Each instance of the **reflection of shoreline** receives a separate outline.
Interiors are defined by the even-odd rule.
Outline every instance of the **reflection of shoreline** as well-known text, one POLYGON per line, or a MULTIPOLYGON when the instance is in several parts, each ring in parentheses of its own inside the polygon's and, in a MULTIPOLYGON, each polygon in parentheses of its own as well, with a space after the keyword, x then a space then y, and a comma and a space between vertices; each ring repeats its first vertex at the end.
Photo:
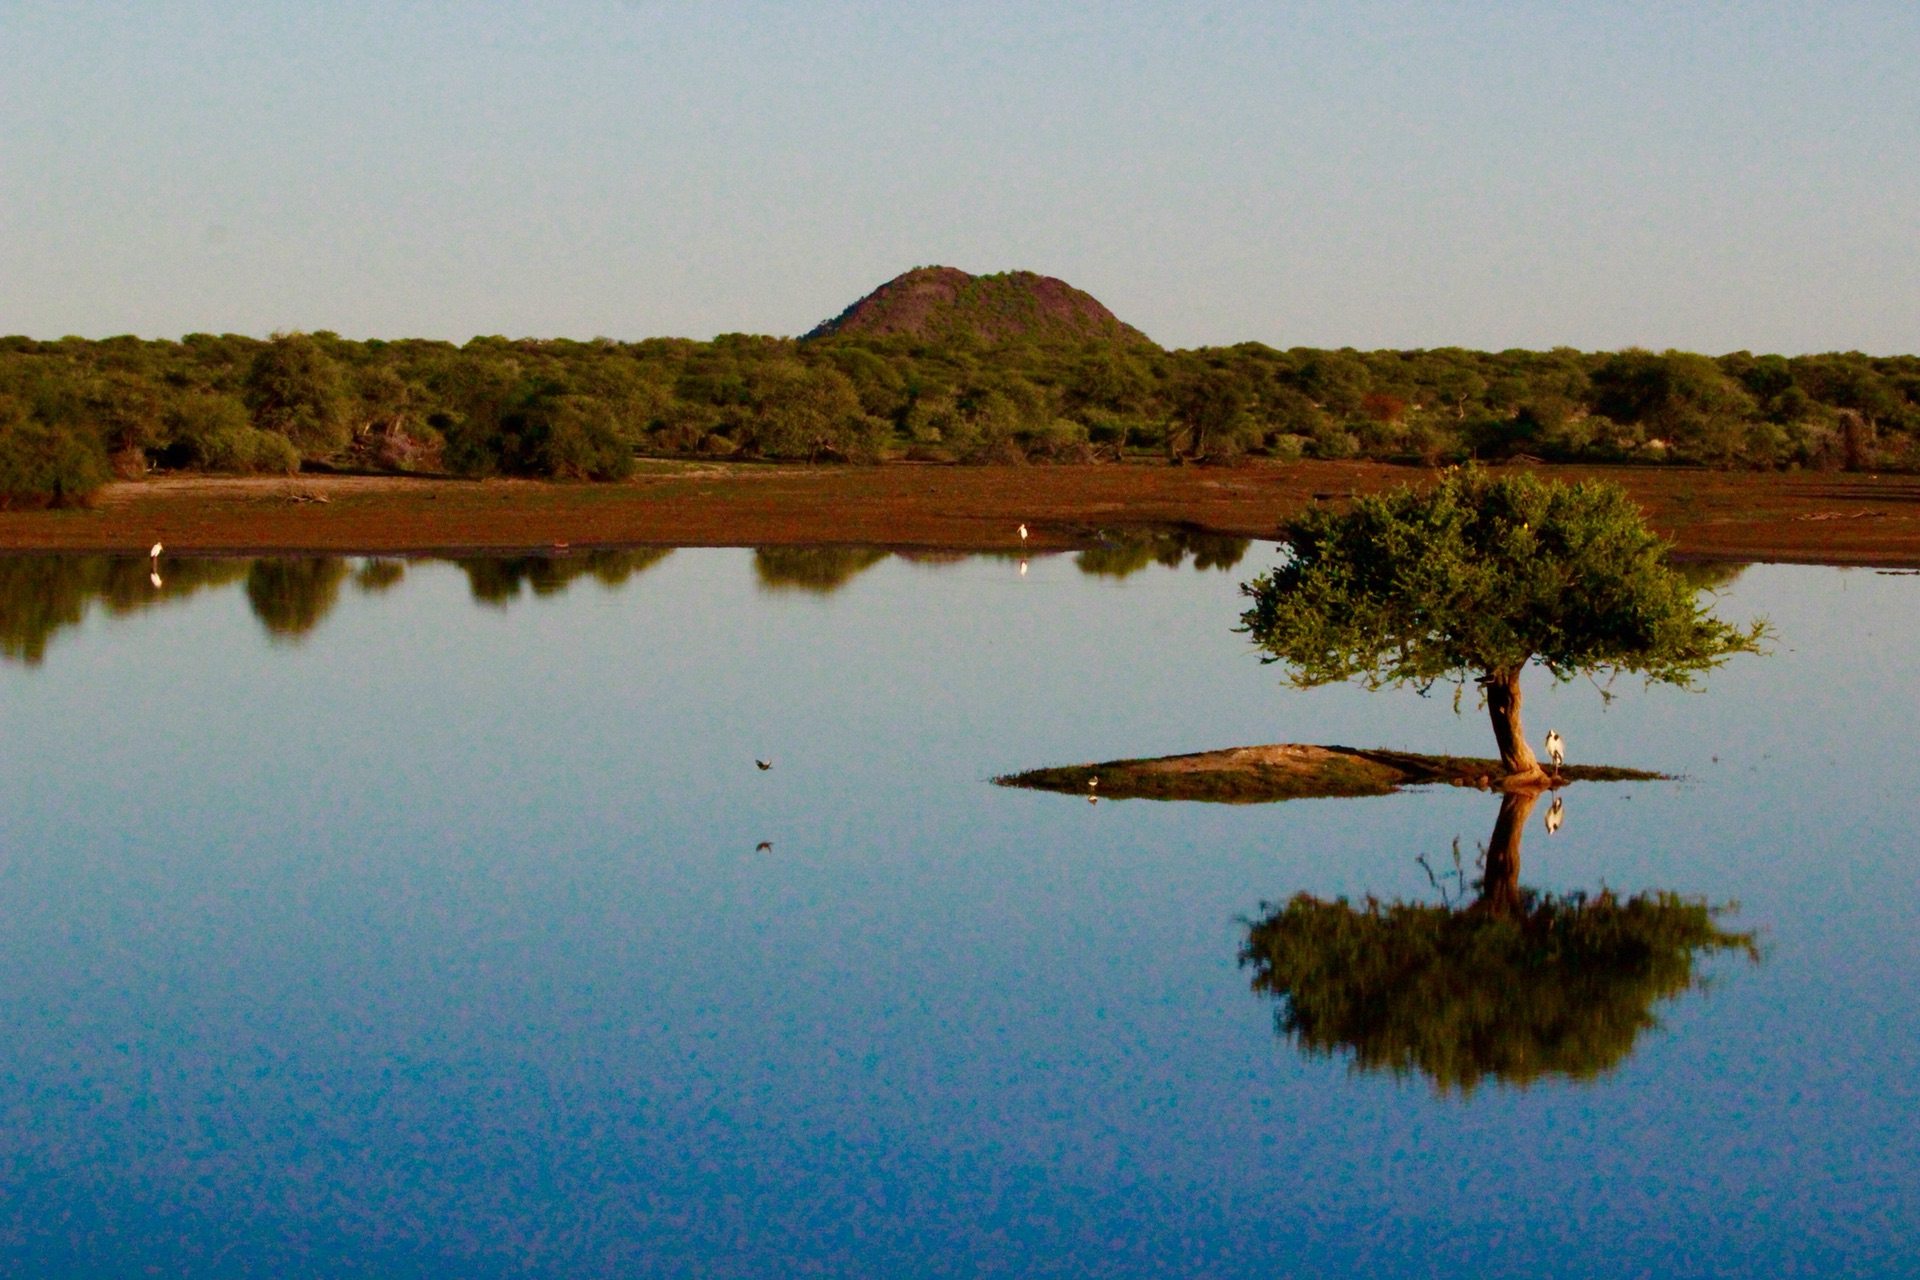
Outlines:
MULTIPOLYGON (((158 587, 150 579, 145 557, 56 554, 0 555, 0 656, 37 666, 54 636, 81 623, 96 603, 116 615, 131 614, 211 589, 242 583, 254 614, 274 640, 297 642, 321 624, 338 602, 343 584, 365 593, 386 591, 402 583, 409 561, 400 558, 309 555, 246 558, 164 557, 158 587)), ((502 608, 526 591, 537 597, 556 595, 586 577, 612 590, 670 556, 674 547, 645 547, 633 549, 448 557, 466 576, 473 601, 502 608)), ((971 558, 1009 559, 1007 552, 933 555, 868 547, 772 547, 755 550, 752 569, 762 590, 830 594, 893 555, 934 569, 971 558)), ((1233 567, 1245 553, 1249 541, 1182 533, 1111 536, 1093 563, 1080 563, 1083 573, 1124 577, 1154 564, 1177 568, 1190 559, 1196 569, 1233 567)))
POLYGON ((1470 900, 1430 903, 1324 900, 1302 893, 1251 922, 1239 957, 1255 991, 1278 999, 1275 1031, 1308 1056, 1344 1056, 1355 1070, 1424 1075, 1440 1091, 1470 1092, 1488 1079, 1520 1087, 1544 1078, 1588 1080, 1615 1069, 1629 1057, 1643 1034, 1660 1026, 1654 1008, 1700 985, 1695 961, 1710 954, 1737 950, 1757 959, 1753 934, 1726 931, 1717 923, 1726 910, 1661 891, 1623 899, 1609 891, 1557 897, 1526 888, 1519 883, 1521 838, 1539 793, 1506 793, 1470 900))

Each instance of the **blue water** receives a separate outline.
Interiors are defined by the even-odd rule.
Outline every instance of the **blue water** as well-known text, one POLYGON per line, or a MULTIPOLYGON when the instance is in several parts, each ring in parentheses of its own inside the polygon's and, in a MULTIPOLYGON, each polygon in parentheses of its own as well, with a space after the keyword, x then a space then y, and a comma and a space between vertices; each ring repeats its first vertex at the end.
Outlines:
POLYGON ((989 785, 1019 767, 1281 740, 1487 753, 1485 719, 1439 695, 1286 690, 1234 632, 1238 583, 1274 557, 1259 545, 1231 572, 1150 566, 1124 578, 1083 575, 1070 557, 874 563, 831 592, 770 588, 749 551, 682 550, 609 586, 591 577, 481 603, 461 567, 416 561, 384 592, 341 583, 329 608, 270 632, 239 575, 174 600, 76 608, 37 661, 0 668, 0 1270, 15 1275, 743 1276, 1910 1276, 1920 1248, 1920 844, 1906 813, 1920 784, 1920 578, 1760 565, 1719 592, 1724 615, 1772 619, 1778 650, 1715 674, 1704 693, 1529 683, 1529 729, 1560 728, 1573 758, 1684 774, 1678 783, 1572 786, 1558 836, 1531 824, 1521 879, 1542 889, 1658 889, 1732 902, 1764 953, 1705 960, 1706 986, 1659 1007, 1661 1025, 1599 1081, 1485 1087, 1465 1096, 1297 1051, 1236 961, 1247 918, 1296 892, 1433 899, 1417 858, 1486 840, 1497 803, 1470 789, 1240 807, 1080 800, 989 785))

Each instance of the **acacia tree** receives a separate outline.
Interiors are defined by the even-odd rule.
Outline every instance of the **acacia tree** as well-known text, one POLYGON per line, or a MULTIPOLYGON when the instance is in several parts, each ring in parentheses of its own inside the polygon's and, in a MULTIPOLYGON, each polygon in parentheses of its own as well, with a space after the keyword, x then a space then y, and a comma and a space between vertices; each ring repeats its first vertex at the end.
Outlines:
POLYGON ((1682 687, 1739 652, 1758 652, 1767 630, 1761 621, 1741 630, 1712 616, 1690 583, 1666 563, 1667 545, 1648 529, 1626 491, 1608 482, 1548 483, 1526 474, 1499 478, 1468 468, 1450 471, 1429 489, 1402 488, 1356 500, 1344 514, 1316 506, 1289 523, 1282 534, 1292 554, 1283 566, 1241 587, 1253 603, 1241 620, 1268 662, 1286 662, 1297 688, 1357 679, 1370 688, 1475 680, 1482 689, 1509 786, 1541 785, 1546 778, 1525 738, 1521 716, 1521 673, 1536 662, 1561 682, 1579 675, 1630 673, 1682 687))

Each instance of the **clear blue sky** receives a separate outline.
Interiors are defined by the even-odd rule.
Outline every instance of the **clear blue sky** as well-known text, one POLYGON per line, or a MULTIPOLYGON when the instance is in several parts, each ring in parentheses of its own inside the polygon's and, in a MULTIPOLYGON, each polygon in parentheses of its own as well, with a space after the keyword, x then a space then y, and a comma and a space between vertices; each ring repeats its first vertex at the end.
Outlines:
POLYGON ((1260 340, 1271 344, 1920 351, 1920 6, 1908 4, 980 4, 666 2, 189 4, 0 3, 0 331, 44 336, 330 328, 351 336, 796 334, 910 265, 1036 270, 1072 281, 1169 346, 1260 340))

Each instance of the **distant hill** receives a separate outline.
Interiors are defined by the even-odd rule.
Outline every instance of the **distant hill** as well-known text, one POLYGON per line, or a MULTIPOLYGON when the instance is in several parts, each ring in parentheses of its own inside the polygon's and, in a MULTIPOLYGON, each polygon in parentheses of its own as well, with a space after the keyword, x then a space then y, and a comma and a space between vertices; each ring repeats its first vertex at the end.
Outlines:
POLYGON ((1021 338, 1062 339, 1107 338, 1133 342, 1151 342, 1144 334, 1119 320, 1095 298, 1061 280, 1025 270, 976 276, 953 267, 918 267, 891 280, 803 336, 808 339, 840 335, 886 336, 899 334, 935 341, 967 335, 990 342, 1021 338))

